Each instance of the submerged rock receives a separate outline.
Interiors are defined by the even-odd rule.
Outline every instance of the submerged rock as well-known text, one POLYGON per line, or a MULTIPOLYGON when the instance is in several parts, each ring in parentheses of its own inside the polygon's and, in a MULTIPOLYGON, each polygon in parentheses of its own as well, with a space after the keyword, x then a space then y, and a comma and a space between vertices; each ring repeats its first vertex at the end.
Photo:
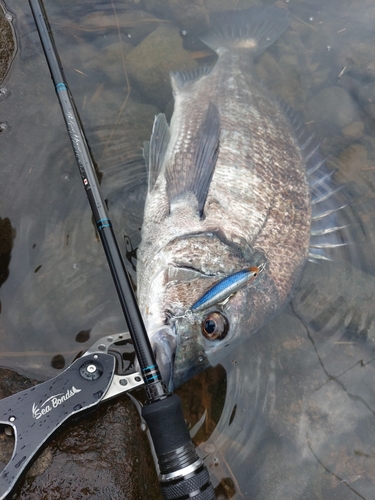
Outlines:
POLYGON ((355 140, 360 138, 364 131, 364 126, 363 122, 359 121, 356 121, 347 126, 342 129, 342 133, 346 138, 355 140))
POLYGON ((206 31, 209 27, 209 18, 207 8, 203 3, 203 0, 168 0, 167 2, 164 0, 154 0, 151 4, 149 8, 162 16, 168 15, 171 19, 185 29, 191 30, 197 33, 206 31))
POLYGON ((357 43, 351 46, 345 46, 340 53, 337 61, 339 66, 346 67, 347 72, 353 75, 371 79, 371 80, 375 80, 375 47, 366 43, 357 43))
POLYGON ((186 71, 193 69, 197 64, 182 47, 182 39, 177 28, 170 25, 162 25, 154 31, 133 50, 126 59, 127 70, 133 81, 135 81, 146 98, 162 110, 172 97, 172 93, 169 75, 170 71, 176 71, 182 68, 186 71))
POLYGON ((82 21, 82 26, 91 31, 103 32, 107 34, 110 29, 114 32, 118 41, 119 33, 121 33, 122 40, 126 40, 134 45, 138 44, 163 22, 151 14, 140 10, 131 10, 125 9, 125 11, 119 10, 114 13, 111 8, 110 13, 104 9, 101 11, 97 10, 86 15, 82 21))
POLYGON ((322 134, 330 134, 334 133, 338 130, 359 121, 359 115, 357 105, 348 93, 342 87, 334 86, 325 89, 321 91, 307 102, 306 109, 306 114, 308 121, 314 121, 316 130, 322 134))

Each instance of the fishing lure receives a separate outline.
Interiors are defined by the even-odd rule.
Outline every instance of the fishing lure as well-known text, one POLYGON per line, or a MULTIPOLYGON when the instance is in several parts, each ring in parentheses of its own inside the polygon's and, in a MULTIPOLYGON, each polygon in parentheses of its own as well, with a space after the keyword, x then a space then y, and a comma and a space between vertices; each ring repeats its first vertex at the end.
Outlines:
POLYGON ((218 303, 223 302, 236 292, 248 284, 255 280, 258 275, 264 268, 264 264, 262 264, 258 267, 250 267, 235 273, 221 280, 212 287, 199 299, 192 305, 190 310, 193 312, 198 312, 218 303))

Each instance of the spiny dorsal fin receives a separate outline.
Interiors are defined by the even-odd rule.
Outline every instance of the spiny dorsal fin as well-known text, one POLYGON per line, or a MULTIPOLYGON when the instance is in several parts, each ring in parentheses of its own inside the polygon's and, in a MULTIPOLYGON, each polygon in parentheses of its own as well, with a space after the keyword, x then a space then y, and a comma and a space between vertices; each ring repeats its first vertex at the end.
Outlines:
POLYGON ((148 188, 149 192, 152 191, 162 166, 164 160, 165 154, 170 138, 170 133, 168 124, 164 114, 160 114, 155 117, 151 138, 149 143, 144 143, 144 149, 143 153, 146 161, 146 167, 148 171, 148 188))
POLYGON ((202 215, 204 206, 216 163, 219 150, 220 128, 220 119, 217 107, 211 101, 196 135, 192 140, 192 154, 188 155, 176 155, 173 162, 169 164, 166 170, 167 192, 170 204, 186 192, 192 192, 196 197, 198 204, 198 213, 202 215))

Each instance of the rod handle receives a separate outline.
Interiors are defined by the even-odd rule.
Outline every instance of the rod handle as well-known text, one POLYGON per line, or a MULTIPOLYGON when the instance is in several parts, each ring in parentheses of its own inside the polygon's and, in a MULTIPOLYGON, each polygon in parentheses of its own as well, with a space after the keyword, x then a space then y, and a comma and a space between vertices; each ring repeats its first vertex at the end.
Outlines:
POLYGON ((182 410, 181 399, 174 394, 168 397, 146 405, 142 409, 142 415, 148 426, 158 460, 160 471, 159 479, 163 496, 167 500, 175 500, 192 497, 196 500, 215 500, 214 492, 207 469, 202 460, 197 456, 186 425, 182 410))

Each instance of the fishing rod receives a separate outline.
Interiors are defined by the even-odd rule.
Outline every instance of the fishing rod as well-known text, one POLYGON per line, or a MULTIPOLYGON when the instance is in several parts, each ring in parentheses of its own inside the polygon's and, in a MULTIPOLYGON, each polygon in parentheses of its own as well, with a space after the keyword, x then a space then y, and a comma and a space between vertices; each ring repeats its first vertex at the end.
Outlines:
POLYGON ((170 393, 162 379, 137 303, 113 229, 105 203, 101 195, 93 161, 80 119, 71 93, 66 80, 44 7, 41 0, 29 0, 31 8, 64 118, 83 184, 95 221, 133 344, 145 385, 147 402, 142 408, 142 415, 148 426, 157 457, 160 471, 159 478, 162 494, 167 500, 180 499, 211 500, 215 499, 214 491, 206 468, 202 460, 197 455, 184 419, 180 397, 175 394, 170 393))

